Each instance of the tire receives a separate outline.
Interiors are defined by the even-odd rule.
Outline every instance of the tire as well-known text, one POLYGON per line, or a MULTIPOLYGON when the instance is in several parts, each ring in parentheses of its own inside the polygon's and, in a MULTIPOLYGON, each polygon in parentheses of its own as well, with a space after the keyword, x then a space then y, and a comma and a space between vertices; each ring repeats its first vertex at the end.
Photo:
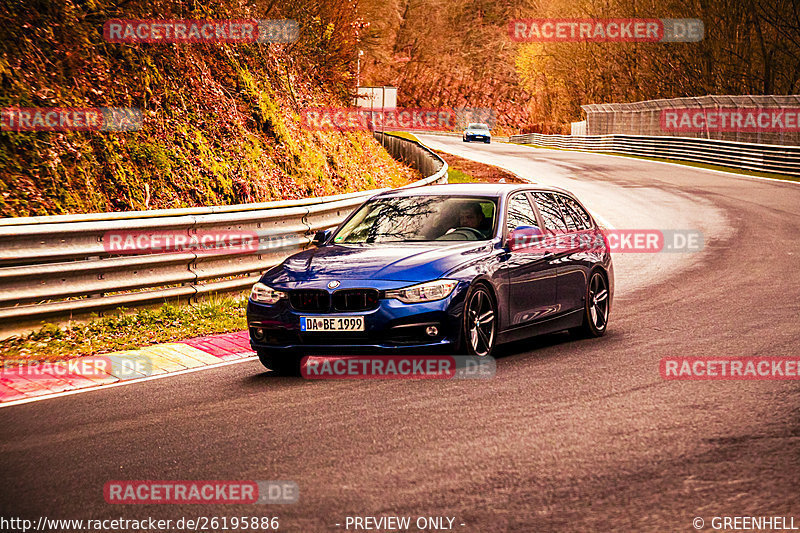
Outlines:
POLYGON ((587 285, 583 316, 583 323, 578 327, 572 329, 571 332, 579 337, 588 338, 600 337, 604 335, 607 330, 609 311, 609 301, 608 282, 606 276, 599 270, 595 270, 591 272, 587 285))
POLYGON ((485 144, 490 144, 491 142, 490 140, 486 140, 485 142, 484 140, 485 144))
POLYGON ((467 355, 484 356, 490 356, 495 346, 497 331, 497 307, 493 297, 488 288, 484 285, 479 283, 472 286, 469 290, 465 299, 461 336, 459 346, 467 355))
POLYGON ((260 361, 264 367, 280 375, 295 376, 300 375, 303 355, 296 352, 283 353, 276 351, 262 349, 257 352, 260 361))
POLYGON ((465 137, 461 139, 463 140, 461 141, 465 142, 469 142, 467 138, 465 137))

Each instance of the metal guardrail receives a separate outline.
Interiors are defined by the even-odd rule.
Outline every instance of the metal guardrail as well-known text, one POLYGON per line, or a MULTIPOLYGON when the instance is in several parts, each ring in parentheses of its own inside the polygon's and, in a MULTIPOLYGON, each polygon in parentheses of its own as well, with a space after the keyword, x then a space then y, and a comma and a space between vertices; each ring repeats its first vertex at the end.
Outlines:
MULTIPOLYGON (((262 273, 288 256, 309 246, 315 231, 336 226, 354 209, 371 196, 387 189, 380 189, 326 197, 280 202, 180 209, 0 219, 0 337, 40 325, 44 320, 61 321, 121 307, 129 308, 171 300, 190 299, 203 295, 244 289, 256 282, 262 273), (149 253, 145 250, 131 254, 111 253, 104 238, 109 232, 132 232, 155 234, 184 235, 188 238, 199 233, 213 232, 258 235, 257 253, 241 247, 213 249, 209 252, 149 253)), ((447 182, 447 163, 420 143, 376 132, 376 136, 394 158, 406 162, 426 177, 407 186, 421 186, 447 182)))
POLYGON ((800 176, 800 146, 768 145, 697 138, 677 137, 658 137, 627 135, 604 135, 586 136, 548 135, 534 134, 515 135, 510 138, 511 143, 531 144, 548 147, 594 152, 605 152, 668 159, 723 166, 747 170, 800 176))

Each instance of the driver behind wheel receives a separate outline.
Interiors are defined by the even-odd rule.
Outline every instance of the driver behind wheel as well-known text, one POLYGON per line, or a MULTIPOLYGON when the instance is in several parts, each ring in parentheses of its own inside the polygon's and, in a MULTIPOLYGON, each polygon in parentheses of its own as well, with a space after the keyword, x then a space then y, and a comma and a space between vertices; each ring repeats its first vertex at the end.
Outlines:
POLYGON ((435 240, 481 240, 489 238, 493 221, 485 216, 480 202, 460 202, 456 205, 450 206, 441 218, 442 224, 438 224, 439 231, 433 230, 440 235, 435 240))
POLYGON ((477 202, 463 204, 459 210, 459 226, 471 228, 478 230, 486 236, 487 232, 490 231, 490 221, 484 214, 481 205, 477 202))

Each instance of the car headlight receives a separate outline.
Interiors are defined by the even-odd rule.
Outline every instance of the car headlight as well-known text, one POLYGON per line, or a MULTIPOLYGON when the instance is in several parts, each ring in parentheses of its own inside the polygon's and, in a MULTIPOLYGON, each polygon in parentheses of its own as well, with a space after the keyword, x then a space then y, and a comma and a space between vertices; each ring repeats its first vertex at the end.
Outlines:
POLYGON ((385 291, 385 297, 397 299, 404 303, 416 303, 439 300, 445 298, 450 295, 459 282, 454 280, 442 279, 398 289, 390 290, 385 291))
POLYGON ((275 304, 280 300, 287 297, 287 293, 275 290, 265 284, 258 282, 252 288, 250 296, 250 299, 256 302, 260 302, 268 304, 275 304))

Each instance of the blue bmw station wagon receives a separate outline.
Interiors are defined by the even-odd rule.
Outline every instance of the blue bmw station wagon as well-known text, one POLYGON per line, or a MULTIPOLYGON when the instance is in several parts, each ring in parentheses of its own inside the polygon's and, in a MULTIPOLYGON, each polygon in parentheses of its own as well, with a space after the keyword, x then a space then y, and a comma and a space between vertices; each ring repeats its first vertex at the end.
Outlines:
POLYGON ((284 373, 297 373, 302 356, 315 354, 450 353, 483 356, 491 354, 497 344, 565 329, 584 336, 601 336, 606 333, 614 286, 612 259, 600 229, 585 207, 568 191, 532 185, 500 184, 453 184, 391 190, 371 197, 334 229, 317 232, 312 248, 296 253, 265 273, 252 290, 246 310, 251 344, 265 367, 284 373), (582 240, 562 238, 571 234, 596 236, 592 246, 581 246, 582 240))

